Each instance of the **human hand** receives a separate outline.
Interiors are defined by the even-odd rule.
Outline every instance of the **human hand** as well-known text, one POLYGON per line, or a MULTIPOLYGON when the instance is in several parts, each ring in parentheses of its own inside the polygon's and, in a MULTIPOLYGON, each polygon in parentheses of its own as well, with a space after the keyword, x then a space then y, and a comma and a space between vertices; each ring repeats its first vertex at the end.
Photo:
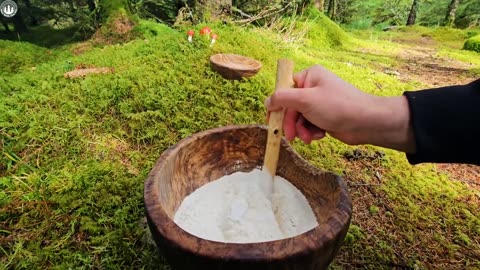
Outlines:
POLYGON ((321 66, 317 65, 295 74, 294 79, 297 89, 279 89, 265 101, 268 112, 285 108, 284 127, 285 135, 288 140, 292 140, 296 137, 309 144, 312 140, 323 138, 326 133, 348 144, 373 144, 411 152, 411 128, 409 124, 409 110, 407 100, 403 97, 380 97, 371 95, 361 91, 321 66))

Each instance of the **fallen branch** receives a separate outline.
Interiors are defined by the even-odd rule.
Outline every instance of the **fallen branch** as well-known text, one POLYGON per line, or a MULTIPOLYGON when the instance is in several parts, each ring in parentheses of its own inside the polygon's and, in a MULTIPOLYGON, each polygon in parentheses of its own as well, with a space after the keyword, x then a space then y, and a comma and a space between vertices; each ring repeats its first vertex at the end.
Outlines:
POLYGON ((105 67, 101 68, 92 68, 78 69, 65 73, 64 76, 66 78, 73 78, 84 77, 90 74, 105 74, 112 73, 114 72, 114 68, 110 68, 105 67))
POLYGON ((248 24, 261 19, 272 16, 281 12, 288 8, 291 4, 291 2, 279 9, 280 8, 272 8, 261 11, 257 14, 246 19, 234 21, 234 23, 243 24, 248 24))
POLYGON ((251 18, 253 16, 251 15, 250 15, 235 7, 232 7, 232 11, 239 13, 240 15, 247 18, 251 18))

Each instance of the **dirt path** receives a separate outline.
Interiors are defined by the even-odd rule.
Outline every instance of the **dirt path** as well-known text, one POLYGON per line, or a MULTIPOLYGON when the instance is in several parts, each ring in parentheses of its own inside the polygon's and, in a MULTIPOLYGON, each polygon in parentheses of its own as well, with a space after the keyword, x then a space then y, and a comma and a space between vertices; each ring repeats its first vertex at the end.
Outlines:
MULTIPOLYGON (((478 78, 473 77, 468 71, 471 67, 469 64, 455 60, 436 56, 437 52, 435 48, 415 46, 402 50, 397 57, 402 64, 398 71, 400 80, 405 81, 415 80, 423 83, 433 88, 451 85, 464 84, 471 82, 478 78)), ((473 188, 480 190, 480 166, 460 164, 440 164, 436 166, 440 173, 446 173, 453 180, 462 182, 473 188)))
POLYGON ((397 58, 399 62, 403 63, 398 71, 400 74, 400 79, 403 81, 408 81, 415 80, 426 84, 432 87, 438 87, 459 84, 467 84, 475 79, 469 72, 469 70, 472 66, 466 63, 442 57, 438 57, 436 49, 427 47, 412 46, 403 50, 398 54, 397 58))
MULTIPOLYGON (((475 261, 480 255, 478 248, 462 245, 458 240, 456 235, 446 223, 450 222, 454 223, 461 213, 454 217, 446 216, 439 221, 422 217, 412 205, 408 211, 402 210, 402 192, 409 192, 408 188, 393 189, 383 188, 390 179, 385 177, 391 165, 387 165, 381 152, 373 154, 358 147, 353 153, 344 156, 348 163, 344 171, 352 200, 353 209, 352 224, 349 231, 349 239, 353 244, 343 246, 335 261, 339 269, 417 269, 417 260, 420 269, 466 269, 464 262, 475 261), (382 249, 382 245, 391 247, 382 249)), ((413 43, 399 42, 401 50, 393 55, 383 49, 375 51, 376 48, 361 48, 360 52, 391 58, 397 65, 393 68, 373 63, 371 68, 395 76, 403 82, 419 82, 419 89, 434 88, 452 85, 466 84, 476 79, 469 71, 473 66, 467 63, 438 56, 436 46, 430 38, 413 43)), ((452 182, 458 181, 466 185, 476 194, 480 194, 480 166, 459 164, 436 164, 437 175, 447 175, 452 182)), ((429 201, 430 198, 415 198, 415 203, 419 205, 425 204, 433 216, 443 216, 443 208, 426 204, 422 200, 429 201)), ((458 198, 464 202, 474 207, 470 209, 477 209, 479 196, 474 195, 458 198)))

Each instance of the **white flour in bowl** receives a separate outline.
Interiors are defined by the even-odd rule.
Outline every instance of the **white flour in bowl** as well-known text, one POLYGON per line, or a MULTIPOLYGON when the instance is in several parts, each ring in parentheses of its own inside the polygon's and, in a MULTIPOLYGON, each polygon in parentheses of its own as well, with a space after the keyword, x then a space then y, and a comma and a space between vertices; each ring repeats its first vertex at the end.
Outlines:
POLYGON ((174 222, 184 230, 200 238, 214 241, 234 243, 249 243, 270 241, 293 237, 308 231, 318 226, 317 219, 304 195, 293 185, 282 177, 276 176, 273 182, 273 189, 271 177, 263 171, 256 169, 248 173, 237 172, 211 182, 199 188, 184 199, 174 217, 174 222))

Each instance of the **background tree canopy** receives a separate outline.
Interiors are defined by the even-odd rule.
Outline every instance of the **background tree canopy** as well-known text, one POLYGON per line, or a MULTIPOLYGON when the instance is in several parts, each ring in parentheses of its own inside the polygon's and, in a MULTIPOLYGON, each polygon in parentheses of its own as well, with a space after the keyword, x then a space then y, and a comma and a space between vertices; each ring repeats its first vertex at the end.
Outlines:
MULTIPOLYGON (((418 2, 416 23, 425 26, 435 26, 444 25, 449 6, 452 0, 391 0, 387 1, 377 0, 369 0, 365 1, 357 0, 331 0, 325 2, 325 9, 330 1, 336 2, 337 9, 335 15, 331 18, 340 23, 349 25, 355 28, 367 28, 373 26, 377 26, 384 27, 390 25, 405 25, 413 2, 418 2)), ((476 0, 462 0, 457 2, 458 5, 455 11, 454 26, 460 28, 464 28, 478 26, 480 21, 480 6, 476 0)))
POLYGON ((405 25, 410 14, 410 24, 418 24, 426 26, 433 26, 446 25, 461 28, 474 27, 480 25, 480 7, 477 0, 370 0, 366 1, 360 0, 302 0, 288 1, 276 0, 272 1, 260 0, 249 1, 239 0, 217 0, 213 1, 197 0, 118 0, 112 1, 98 0, 17 0, 19 7, 18 15, 11 19, 1 18, 4 32, 25 32, 29 28, 48 23, 53 27, 66 28, 75 26, 84 33, 89 32, 94 32, 101 24, 106 22, 113 10, 123 10, 125 14, 132 15, 142 18, 152 19, 172 25, 176 23, 187 21, 195 22, 219 19, 245 22, 266 23, 264 19, 271 15, 280 15, 293 12, 301 13, 306 6, 314 5, 335 21, 353 28, 384 27, 394 25, 405 25))

